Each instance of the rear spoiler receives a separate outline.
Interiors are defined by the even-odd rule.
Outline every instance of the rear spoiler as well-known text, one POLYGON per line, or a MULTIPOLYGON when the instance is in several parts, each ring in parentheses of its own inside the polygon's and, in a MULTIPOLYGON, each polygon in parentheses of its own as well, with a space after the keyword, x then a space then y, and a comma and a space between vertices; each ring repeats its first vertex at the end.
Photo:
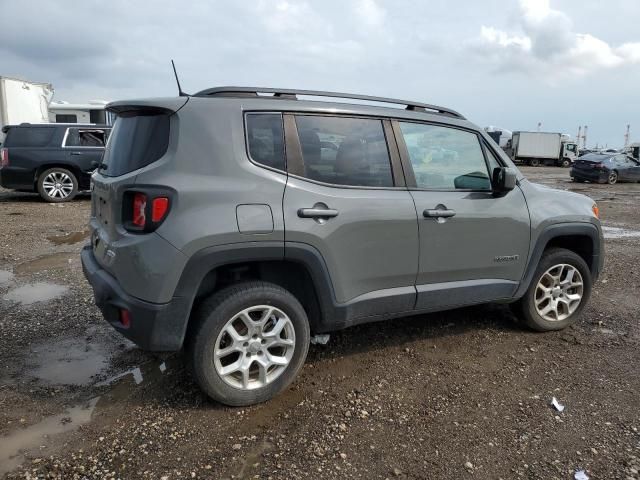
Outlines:
POLYGON ((182 108, 188 101, 190 97, 171 97, 169 98, 156 98, 137 100, 127 100, 112 102, 105 107, 107 111, 124 116, 128 114, 140 114, 144 115, 163 114, 171 114, 176 112, 182 108))

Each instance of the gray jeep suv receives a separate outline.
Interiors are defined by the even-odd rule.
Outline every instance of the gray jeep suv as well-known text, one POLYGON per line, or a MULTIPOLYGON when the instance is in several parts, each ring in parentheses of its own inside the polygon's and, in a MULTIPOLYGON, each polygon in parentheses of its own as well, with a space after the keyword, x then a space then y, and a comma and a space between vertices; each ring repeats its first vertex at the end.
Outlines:
POLYGON ((115 102, 107 106, 117 117, 100 169, 93 175, 91 242, 82 252, 83 267, 104 317, 114 328, 146 350, 187 352, 196 381, 210 397, 229 405, 247 405, 271 399, 294 379, 305 360, 311 336, 363 323, 490 302, 514 303, 527 325, 539 331, 560 330, 578 319, 603 264, 603 242, 597 207, 589 197, 530 184, 485 132, 451 109, 409 101, 326 92, 226 87, 205 90, 192 96, 115 102), (336 103, 331 97, 357 100, 351 103, 336 103))

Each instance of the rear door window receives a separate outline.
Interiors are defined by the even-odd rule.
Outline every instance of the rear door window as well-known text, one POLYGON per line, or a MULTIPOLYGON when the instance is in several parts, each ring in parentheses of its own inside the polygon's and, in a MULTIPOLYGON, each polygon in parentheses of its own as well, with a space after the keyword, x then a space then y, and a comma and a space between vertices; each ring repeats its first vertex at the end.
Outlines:
POLYGON ((393 187, 393 179, 389 154, 381 120, 373 119, 305 115, 295 117, 302 153, 305 172, 304 176, 310 179, 331 184, 361 187, 393 187))
POLYGON ((107 132, 103 129, 91 129, 69 128, 66 137, 64 145, 66 147, 87 147, 102 148, 105 146, 107 138, 107 132))
POLYGON ((55 128, 47 127, 11 127, 8 132, 5 143, 5 147, 46 147, 50 141, 55 130, 55 128))
POLYGON ((166 153, 169 141, 170 125, 169 115, 164 114, 121 116, 117 118, 109 137, 103 160, 103 174, 107 176, 119 176, 148 165, 159 159, 166 153))

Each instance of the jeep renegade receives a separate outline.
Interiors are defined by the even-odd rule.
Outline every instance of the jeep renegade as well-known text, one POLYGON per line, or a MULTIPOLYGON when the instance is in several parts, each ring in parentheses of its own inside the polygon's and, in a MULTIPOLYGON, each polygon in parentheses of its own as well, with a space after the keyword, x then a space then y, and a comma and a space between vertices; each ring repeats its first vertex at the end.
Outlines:
POLYGON ((485 132, 451 109, 404 100, 314 91, 225 87, 205 90, 191 96, 114 102, 107 108, 117 116, 100 168, 93 175, 91 242, 81 253, 84 270, 106 321, 145 350, 166 351, 185 350, 197 382, 210 397, 227 405, 248 405, 270 399, 289 385, 304 364, 311 336, 363 323, 490 302, 513 303, 525 323, 537 331, 560 330, 578 320, 603 265, 603 239, 596 204, 587 197, 530 183, 485 132), (329 97, 358 100, 340 104, 329 97))

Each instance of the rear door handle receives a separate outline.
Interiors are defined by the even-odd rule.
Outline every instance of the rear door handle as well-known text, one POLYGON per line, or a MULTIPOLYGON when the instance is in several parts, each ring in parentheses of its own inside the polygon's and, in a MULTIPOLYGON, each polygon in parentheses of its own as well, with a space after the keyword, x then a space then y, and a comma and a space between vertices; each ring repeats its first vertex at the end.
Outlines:
POLYGON ((82 152, 71 152, 71 155, 77 156, 82 155, 82 152))
POLYGON ((301 218, 330 218, 338 216, 338 211, 334 209, 316 208, 302 208, 298 210, 298 216, 301 218))
POLYGON ((455 216, 456 213, 455 210, 447 209, 425 209, 423 212, 423 216, 427 218, 447 218, 455 216))

